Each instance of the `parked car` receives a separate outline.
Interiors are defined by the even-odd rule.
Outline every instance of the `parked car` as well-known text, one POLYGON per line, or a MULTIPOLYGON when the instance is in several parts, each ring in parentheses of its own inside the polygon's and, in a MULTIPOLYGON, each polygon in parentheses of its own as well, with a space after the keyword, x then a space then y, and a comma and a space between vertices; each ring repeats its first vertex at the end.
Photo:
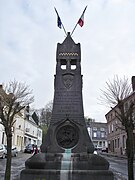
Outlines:
MULTIPOLYGON (((14 145, 11 150, 11 155, 15 157, 18 155, 18 151, 16 147, 14 145)), ((7 151, 7 145, 4 145, 6 149, 7 151)), ((6 151, 6 155, 7 157, 7 153, 6 151)))
POLYGON ((100 146, 96 146, 95 149, 97 151, 101 151, 102 149, 102 147, 100 146))
POLYGON ((94 150, 93 154, 97 154, 96 155, 98 154, 96 150, 94 150))
POLYGON ((24 152, 25 153, 33 153, 34 148, 35 150, 35 145, 33 144, 29 144, 25 147, 24 152))
POLYGON ((102 148, 102 152, 104 152, 108 153, 108 148, 104 147, 102 148))
POLYGON ((14 145, 14 148, 13 146, 11 150, 12 156, 17 157, 18 153, 18 151, 16 147, 14 145))
POLYGON ((39 153, 40 151, 40 147, 36 146, 38 145, 33 144, 29 144, 25 147, 24 152, 25 153, 34 153, 32 152, 39 153))
POLYGON ((4 158, 3 159, 6 157, 7 151, 4 145, 2 144, 0 144, 0 158, 4 158))

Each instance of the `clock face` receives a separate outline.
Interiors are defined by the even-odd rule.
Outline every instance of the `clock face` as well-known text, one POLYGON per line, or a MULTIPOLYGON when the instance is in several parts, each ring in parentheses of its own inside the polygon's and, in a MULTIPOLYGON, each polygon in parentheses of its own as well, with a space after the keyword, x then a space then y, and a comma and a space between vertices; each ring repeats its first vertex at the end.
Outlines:
POLYGON ((65 126, 60 127, 57 132, 56 137, 56 138, 58 145, 62 147, 63 148, 67 149, 72 148, 78 143, 79 137, 78 131, 77 128, 76 128, 73 126, 69 125, 65 125, 65 126))

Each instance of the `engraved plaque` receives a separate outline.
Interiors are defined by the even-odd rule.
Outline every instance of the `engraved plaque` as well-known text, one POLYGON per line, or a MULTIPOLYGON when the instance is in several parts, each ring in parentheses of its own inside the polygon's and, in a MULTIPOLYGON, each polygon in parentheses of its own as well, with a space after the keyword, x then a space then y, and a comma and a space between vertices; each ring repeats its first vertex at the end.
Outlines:
POLYGON ((72 148, 73 147, 78 143, 79 137, 78 131, 77 128, 76 128, 73 126, 69 125, 65 125, 58 129, 56 136, 56 138, 58 145, 66 149, 72 148))

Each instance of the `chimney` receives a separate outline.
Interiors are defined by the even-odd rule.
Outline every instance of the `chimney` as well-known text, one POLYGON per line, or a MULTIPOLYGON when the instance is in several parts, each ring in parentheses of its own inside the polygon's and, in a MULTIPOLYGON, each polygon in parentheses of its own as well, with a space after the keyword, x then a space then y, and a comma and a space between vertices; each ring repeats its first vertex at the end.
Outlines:
POLYGON ((132 88, 134 92, 135 90, 135 76, 132 76, 132 88))

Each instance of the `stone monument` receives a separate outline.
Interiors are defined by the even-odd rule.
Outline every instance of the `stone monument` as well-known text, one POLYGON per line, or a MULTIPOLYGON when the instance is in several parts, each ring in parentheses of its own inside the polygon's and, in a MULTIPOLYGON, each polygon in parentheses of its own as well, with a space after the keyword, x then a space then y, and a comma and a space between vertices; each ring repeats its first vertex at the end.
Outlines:
POLYGON ((51 121, 47 133, 45 140, 41 147, 41 153, 35 155, 28 159, 25 163, 26 168, 21 172, 21 180, 81 180, 85 177, 85 180, 113 180, 113 173, 109 169, 109 163, 103 158, 97 155, 93 154, 94 148, 93 144, 88 134, 84 118, 83 103, 82 92, 82 88, 81 61, 81 54, 80 43, 76 44, 71 37, 70 32, 65 39, 62 44, 58 43, 57 47, 56 60, 57 61, 56 68, 56 73, 54 81, 54 95, 52 115, 51 121))

